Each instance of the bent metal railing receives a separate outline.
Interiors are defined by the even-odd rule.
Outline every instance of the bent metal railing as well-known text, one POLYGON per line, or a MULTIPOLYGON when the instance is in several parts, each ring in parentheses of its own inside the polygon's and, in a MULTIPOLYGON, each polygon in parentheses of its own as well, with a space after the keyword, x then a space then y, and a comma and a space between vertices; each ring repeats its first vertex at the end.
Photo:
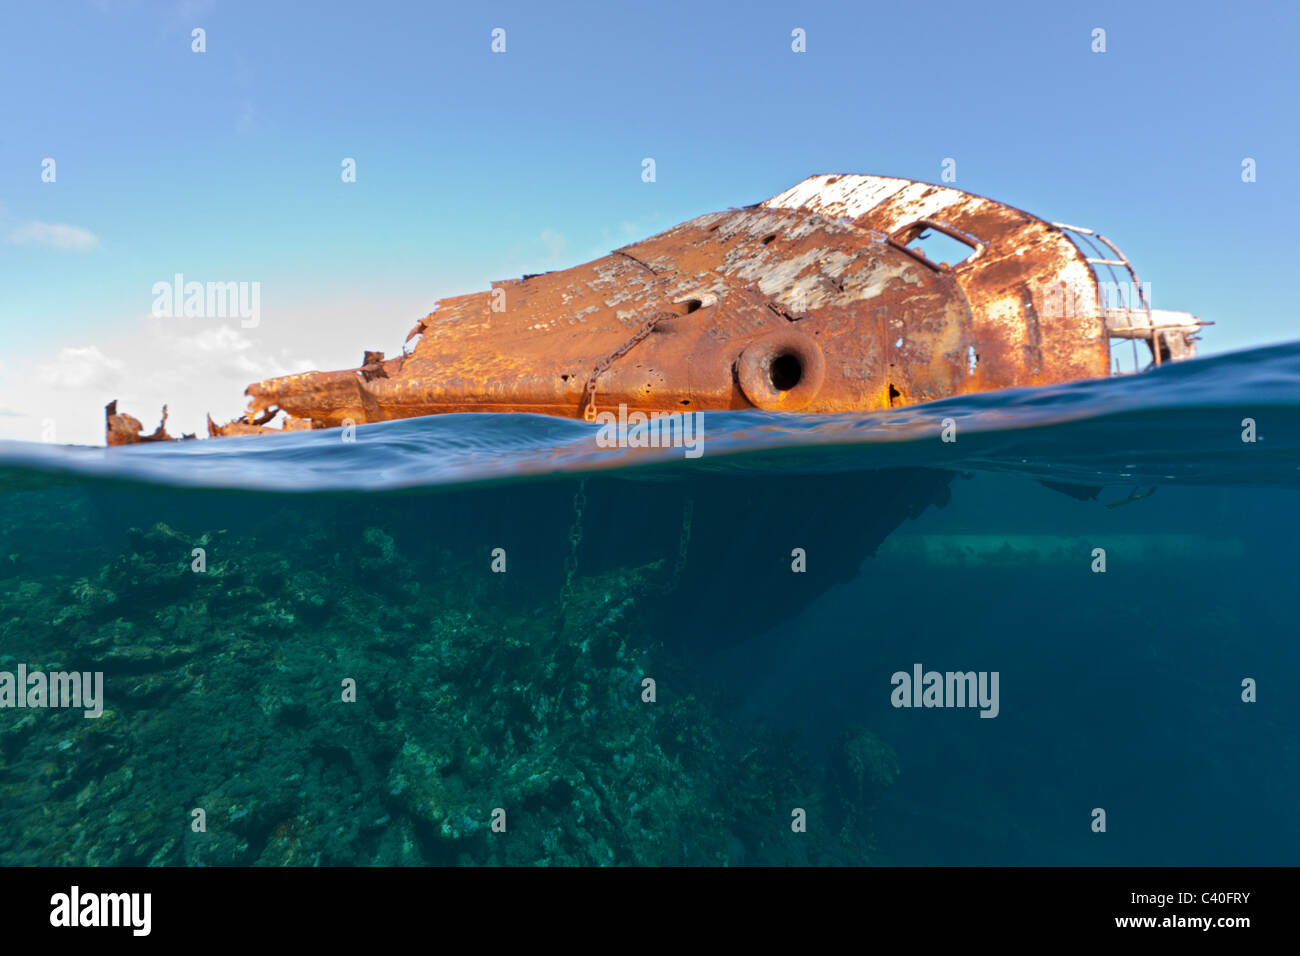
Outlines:
MULTIPOLYGON (((1194 356, 1198 330, 1213 323, 1202 321, 1187 313, 1170 313, 1152 309, 1149 298, 1132 263, 1113 242, 1091 229, 1053 221, 1052 226, 1066 232, 1085 257, 1098 281, 1100 310, 1110 339, 1129 340, 1133 349, 1134 372, 1141 370, 1136 345, 1138 339, 1145 341, 1150 349, 1154 366, 1160 366, 1166 358, 1177 360, 1194 356), (1123 289, 1117 269, 1127 272, 1133 294, 1120 303, 1108 304, 1100 291, 1105 281, 1102 270, 1109 275, 1112 288, 1123 289), (1177 343, 1172 338, 1176 332, 1178 336, 1177 343)), ((1119 374, 1117 358, 1111 374, 1119 374)))

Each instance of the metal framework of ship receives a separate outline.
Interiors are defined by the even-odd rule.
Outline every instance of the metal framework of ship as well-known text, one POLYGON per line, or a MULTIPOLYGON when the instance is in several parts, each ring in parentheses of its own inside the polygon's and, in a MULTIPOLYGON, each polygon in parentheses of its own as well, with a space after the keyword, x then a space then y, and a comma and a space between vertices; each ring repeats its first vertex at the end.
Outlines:
MULTIPOLYGON (((211 437, 334 427, 452 412, 532 412, 594 421, 599 410, 620 407, 648 413, 750 408, 821 413, 869 411, 1018 386, 1040 386, 1106 376, 1119 368, 1111 343, 1123 340, 1146 346, 1150 366, 1192 357, 1203 322, 1189 313, 1153 309, 1134 267, 1113 243, 1089 229, 1043 220, 1011 206, 945 186, 883 176, 818 175, 756 205, 703 215, 581 266, 494 283, 486 291, 444 299, 412 329, 400 356, 366 350, 360 368, 290 375, 251 384, 247 414, 225 425, 208 422, 211 437), (929 259, 923 248, 936 233, 958 242, 964 257, 952 264, 929 259)), ((109 445, 171 439, 163 422, 150 436, 113 402, 106 408, 109 445)))

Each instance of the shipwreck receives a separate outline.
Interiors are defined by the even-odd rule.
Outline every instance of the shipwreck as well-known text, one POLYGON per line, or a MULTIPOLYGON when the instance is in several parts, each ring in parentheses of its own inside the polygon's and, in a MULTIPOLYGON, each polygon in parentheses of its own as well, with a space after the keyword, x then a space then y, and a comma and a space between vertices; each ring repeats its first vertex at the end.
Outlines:
MULTIPOLYGON (((1115 244, 1091 230, 1041 219, 1008 205, 946 186, 869 175, 818 175, 756 205, 706 214, 581 266, 492 283, 489 290, 444 299, 410 331, 401 355, 366 350, 359 368, 288 375, 249 385, 247 414, 227 424, 208 423, 211 436, 279 433, 453 412, 532 412, 595 421, 598 409, 625 407, 646 414, 747 408, 823 413, 874 410, 1011 387, 1055 384, 1113 374, 1113 343, 1130 340, 1135 354, 1140 341, 1150 366, 1192 357, 1203 321, 1188 313, 1153 309, 1135 269, 1115 244), (935 235, 951 240, 960 252, 943 262, 925 249, 935 235)), ((163 423, 150 435, 114 402, 107 407, 108 445, 172 439, 163 423)))

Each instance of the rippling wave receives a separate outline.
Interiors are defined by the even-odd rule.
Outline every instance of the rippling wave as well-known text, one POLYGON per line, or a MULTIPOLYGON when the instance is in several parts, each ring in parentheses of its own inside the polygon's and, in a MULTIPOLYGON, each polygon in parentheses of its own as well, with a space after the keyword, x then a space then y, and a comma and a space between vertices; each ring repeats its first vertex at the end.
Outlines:
POLYGON ((649 476, 670 479, 703 470, 852 471, 911 466, 1003 472, 1055 481, 1096 485, 1126 482, 1296 486, 1300 480, 1300 342, 1164 366, 1146 373, 1043 388, 1023 388, 978 394, 882 412, 828 416, 748 411, 704 413, 703 457, 688 460, 681 449, 601 448, 596 441, 597 425, 534 414, 451 414, 359 426, 352 442, 342 442, 340 429, 102 449, 0 441, 0 483, 26 487, 43 475, 182 486, 288 492, 384 491, 613 469, 649 469, 649 476), (1242 441, 1243 419, 1254 419, 1257 441, 1242 441), (956 424, 954 442, 939 438, 945 418, 956 424))

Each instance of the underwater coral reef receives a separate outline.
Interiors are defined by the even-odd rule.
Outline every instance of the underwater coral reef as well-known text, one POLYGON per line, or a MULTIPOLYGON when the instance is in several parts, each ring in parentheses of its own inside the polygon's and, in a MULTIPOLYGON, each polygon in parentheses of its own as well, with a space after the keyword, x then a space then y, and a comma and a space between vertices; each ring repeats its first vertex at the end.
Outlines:
POLYGON ((644 564, 586 570, 571 563, 557 588, 559 559, 541 579, 469 568, 442 542, 420 533, 414 516, 430 509, 419 497, 368 504, 324 499, 222 524, 209 519, 238 513, 229 499, 213 504, 182 496, 164 521, 135 523, 139 515, 169 509, 133 506, 128 496, 96 498, 72 487, 7 495, 0 591, 0 669, 103 671, 106 701, 97 720, 70 710, 0 710, 0 864, 112 865, 745 864, 864 863, 874 858, 869 807, 898 771, 891 748, 865 730, 848 731, 828 768, 815 764, 791 737, 742 720, 696 676, 687 646, 661 640, 655 614, 675 582, 670 557, 644 564), (796 833, 793 811, 838 822, 796 833))

